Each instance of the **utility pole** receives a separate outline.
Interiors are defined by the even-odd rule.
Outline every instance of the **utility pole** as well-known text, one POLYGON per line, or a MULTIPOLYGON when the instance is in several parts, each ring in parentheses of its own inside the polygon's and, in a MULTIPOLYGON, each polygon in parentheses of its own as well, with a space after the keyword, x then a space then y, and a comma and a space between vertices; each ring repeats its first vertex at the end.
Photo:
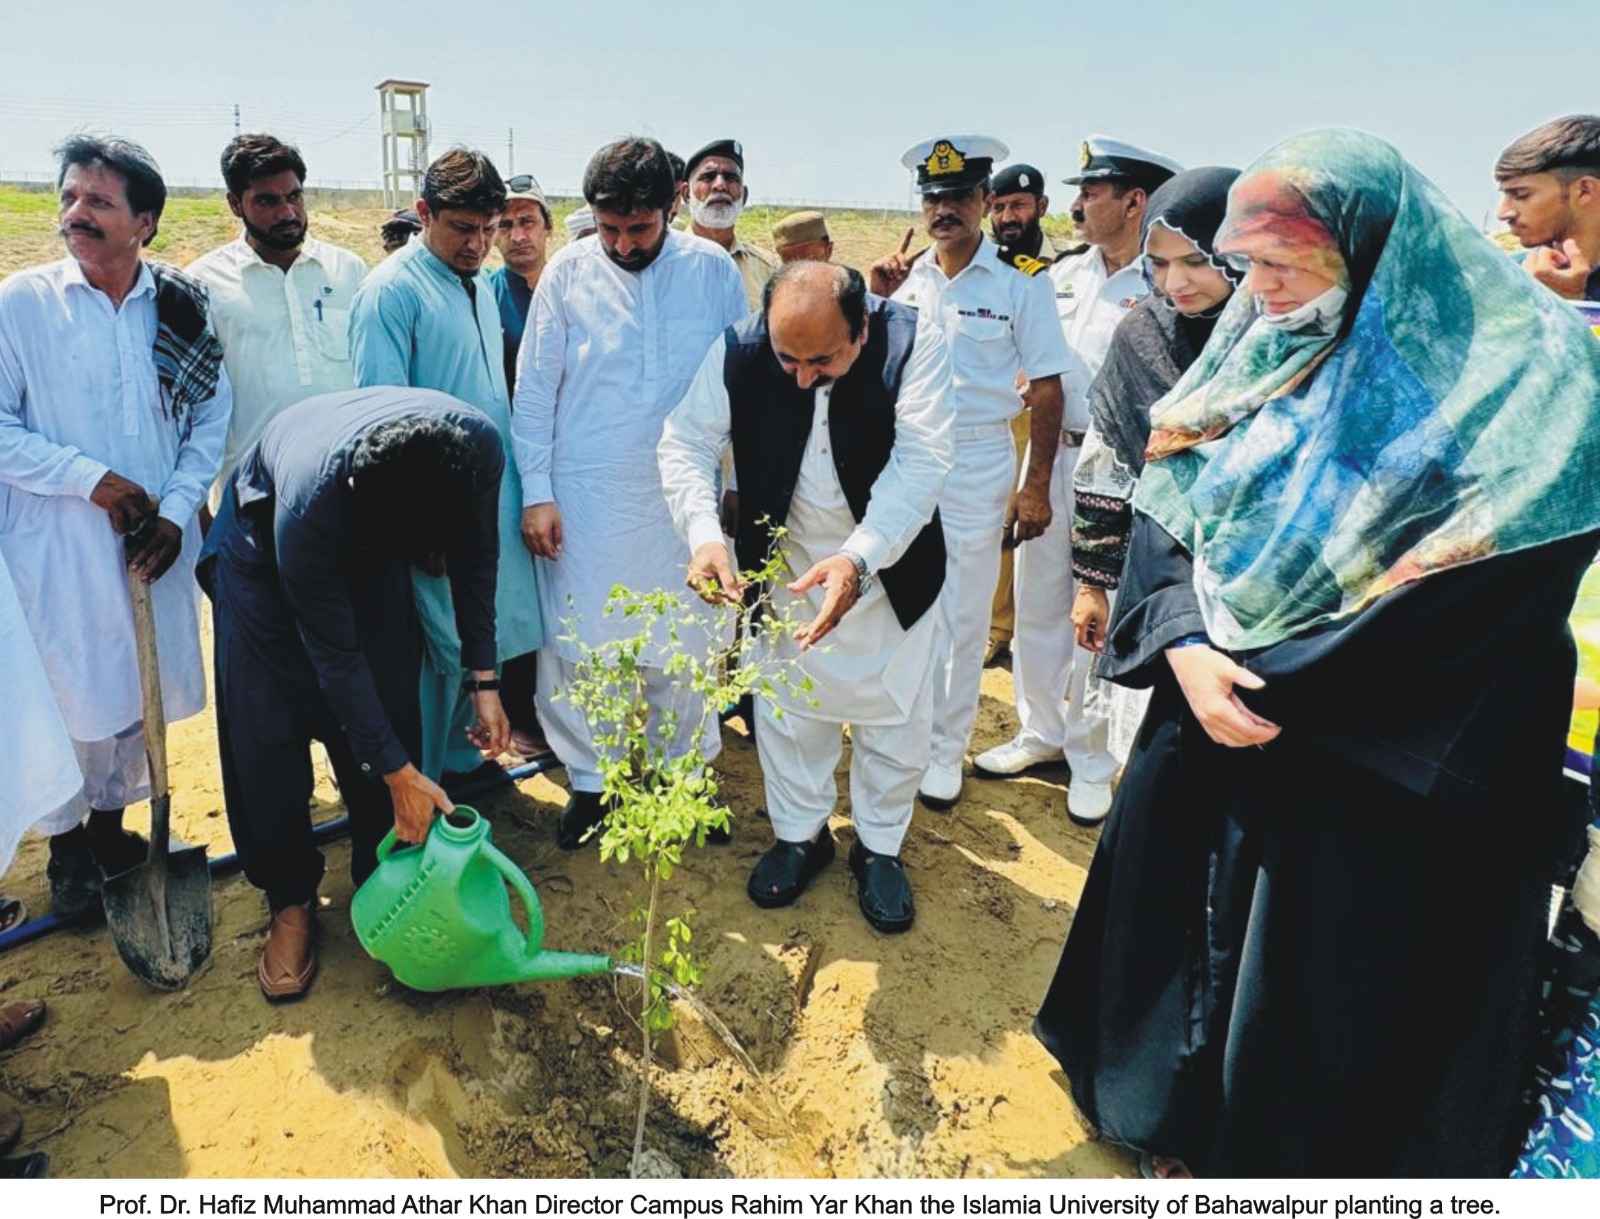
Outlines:
POLYGON ((236 137, 241 134, 241 117, 239 103, 233 104, 233 113, 234 129, 236 137))
POLYGON ((515 174, 514 161, 514 155, 515 143, 514 128, 508 128, 507 157, 507 161, 506 176, 511 176, 515 174))

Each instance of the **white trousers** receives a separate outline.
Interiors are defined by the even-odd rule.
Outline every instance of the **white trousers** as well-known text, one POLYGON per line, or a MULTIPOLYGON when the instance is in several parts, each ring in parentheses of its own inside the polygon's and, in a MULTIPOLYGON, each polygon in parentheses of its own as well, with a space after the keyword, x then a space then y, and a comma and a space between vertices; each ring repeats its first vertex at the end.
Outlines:
POLYGON ((1059 447, 1050 488, 1052 523, 1043 535, 1021 544, 1015 556, 1015 630, 1012 644, 1014 693, 1021 730, 1018 736, 1028 745, 1062 752, 1074 775, 1089 782, 1110 782, 1122 765, 1109 745, 1109 688, 1091 678, 1094 654, 1076 646, 1070 615, 1077 589, 1071 566, 1071 527, 1074 509, 1073 476, 1080 449, 1059 447))
MULTIPOLYGON (((568 699, 553 697, 572 683, 576 666, 562 658, 552 647, 540 650, 537 671, 536 703, 548 743, 566 768, 571 790, 594 793, 604 790, 600 767, 601 755, 594 739, 595 731, 585 717, 568 699)), ((721 739, 715 714, 685 681, 669 678, 661 669, 645 669, 644 698, 650 710, 649 730, 653 741, 666 711, 676 716, 676 727, 666 751, 668 757, 678 757, 690 750, 697 725, 704 729, 701 748, 708 764, 720 753, 721 739)))
MULTIPOLYGON (((930 675, 922 684, 908 719, 902 723, 853 725, 848 796, 856 835, 866 850, 875 854, 898 855, 912 818, 913 804, 929 755, 933 684, 930 675)), ((764 778, 767 806, 776 839, 789 842, 811 841, 825 827, 838 799, 835 772, 842 753, 842 724, 790 713, 778 720, 769 701, 758 696, 756 743, 764 778)))
POLYGON ((938 504, 948 553, 945 584, 934 611, 937 615, 933 646, 932 763, 956 767, 962 764, 978 709, 983 662, 988 639, 994 590, 999 570, 1003 524, 1016 471, 1014 445, 1008 423, 955 428, 956 460, 938 504))

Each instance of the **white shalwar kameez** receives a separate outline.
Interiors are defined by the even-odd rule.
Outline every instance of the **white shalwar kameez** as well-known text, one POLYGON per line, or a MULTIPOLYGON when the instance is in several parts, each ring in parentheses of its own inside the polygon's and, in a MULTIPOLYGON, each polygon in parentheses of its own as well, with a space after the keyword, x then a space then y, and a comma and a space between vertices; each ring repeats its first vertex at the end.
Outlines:
MULTIPOLYGON (((803 652, 790 637, 762 637, 762 646, 776 646, 778 659, 793 659, 815 687, 805 694, 775 683, 774 695, 758 697, 756 740, 775 837, 784 842, 812 841, 825 826, 837 800, 834 775, 842 750, 842 724, 851 724, 852 750, 849 793, 853 822, 865 850, 895 857, 911 820, 914 797, 929 757, 932 712, 932 659, 939 612, 935 604, 908 629, 902 628, 880 582, 875 581, 819 646, 803 652)), ((785 523, 789 564, 796 577, 845 548, 862 557, 874 574, 897 561, 931 518, 955 455, 948 355, 938 326, 919 324, 914 350, 901 380, 891 458, 873 484, 867 513, 857 525, 835 472, 828 414, 832 384, 819 383, 814 391, 814 418, 785 523)), ((723 375, 725 342, 720 338, 708 354, 687 396, 667 420, 660 449, 661 476, 672 515, 691 552, 707 542, 723 542, 714 487, 730 437, 730 407, 723 375)), ((797 596, 780 585, 773 590, 774 605, 808 622, 820 612, 826 594, 820 586, 797 596)))
MULTIPOLYGON (((1074 511, 1073 476, 1081 450, 1063 439, 1052 476, 1051 501, 1054 524, 1045 534, 1020 545, 1015 558, 1014 694, 1020 725, 1018 740, 1031 749, 1060 750, 1075 777, 1089 783, 1111 782, 1127 755, 1114 753, 1109 739, 1110 687, 1091 678, 1095 654, 1077 646, 1070 622, 1062 629, 1077 591, 1071 568, 1071 523, 1074 511)), ((1108 277, 1100 248, 1094 247, 1059 260, 1047 272, 1054 286, 1058 318, 1075 360, 1070 375, 1063 377, 1063 429, 1082 435, 1089 427, 1087 392, 1102 364, 1117 325, 1149 290, 1137 261, 1108 277)))
POLYGON ((89 496, 108 470, 135 482, 160 499, 159 515, 183 529, 182 549, 172 566, 152 587, 164 709, 170 723, 202 711, 205 695, 194 568, 201 542, 196 514, 220 466, 232 402, 225 371, 212 397, 194 407, 187 438, 167 414, 152 352, 157 326, 153 275, 142 265, 135 286, 118 308, 87 280, 71 258, 16 273, 0 285, 0 543, 61 715, 76 748, 89 808, 116 809, 148 795, 140 686, 122 540, 89 496))
POLYGON ((23 834, 36 824, 46 834, 68 830, 81 818, 83 776, 2 554, 0 558, 0 687, 9 710, 0 719, 0 775, 6 778, 0 793, 0 877, 8 870, 23 834))
MULTIPOLYGON (((708 348, 724 329, 748 313, 740 272, 723 249, 708 241, 672 230, 657 258, 641 272, 625 271, 608 257, 597 235, 558 250, 539 279, 519 353, 512 430, 525 507, 554 502, 561 515, 562 542, 558 559, 538 561, 546 643, 539 656, 537 701, 542 725, 575 790, 597 792, 603 788, 591 727, 567 700, 553 697, 568 685, 581 653, 568 632, 589 647, 633 634, 636 621, 602 615, 614 584, 642 592, 682 589, 688 554, 674 530, 662 493, 655 453, 663 421, 685 392, 708 348)), ((709 762, 721 747, 712 710, 691 707, 692 698, 664 677, 664 640, 654 652, 645 697, 655 712, 678 711, 678 729, 668 753, 683 752, 698 724, 705 729, 703 749, 709 762)), ((710 640, 691 628, 680 645, 704 653, 710 640)))
MULTIPOLYGON (((1023 408, 1015 383, 1019 371, 1030 381, 1068 372, 1073 362, 1053 310, 1050 283, 1043 275, 1028 276, 1001 261, 993 243, 985 236, 968 264, 952 278, 946 277, 932 252, 918 260, 892 299, 916 307, 942 330, 952 361, 956 459, 939 504, 948 553, 946 582, 938 606, 940 624, 936 646, 932 764, 960 771, 976 716, 995 585, 998 579, 1003 527, 1017 468, 1010 422, 1023 408)), ((1070 532, 1070 517, 1053 522, 1051 529, 1070 532)), ((1063 624, 1071 607, 1061 607, 1063 624)))

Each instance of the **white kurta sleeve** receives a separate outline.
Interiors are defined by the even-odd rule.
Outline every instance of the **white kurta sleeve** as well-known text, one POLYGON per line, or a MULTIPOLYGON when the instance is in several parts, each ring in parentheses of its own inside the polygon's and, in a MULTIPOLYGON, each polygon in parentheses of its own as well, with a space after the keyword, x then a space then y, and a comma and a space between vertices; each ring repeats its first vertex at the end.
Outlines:
POLYGON ((555 275, 542 275, 533 297, 523 339, 518 352, 515 396, 511 425, 515 458, 523 489, 523 508, 553 502, 552 463, 557 399, 561 388, 566 360, 567 322, 554 285, 555 275))
POLYGON ((843 547, 861 556, 873 572, 896 562, 932 517, 954 458, 954 404, 951 392, 951 364, 941 328, 926 314, 918 323, 912 354, 903 373, 896 408, 895 437, 889 461, 873 484, 865 516, 843 547))
POLYGON ((44 496, 71 496, 87 498, 110 469, 106 464, 88 456, 74 446, 57 443, 28 428, 21 418, 27 382, 19 347, 12 330, 15 320, 0 302, 0 480, 29 493, 44 496))
POLYGON ((190 434, 180 445, 173 471, 160 490, 160 516, 183 528, 195 515, 220 471, 233 404, 231 385, 225 369, 220 370, 215 391, 210 398, 194 407, 190 434))
POLYGON ((731 410, 723 376, 726 340, 719 335, 702 362, 684 398, 666 418, 658 448, 658 461, 665 496, 676 530, 692 552, 707 542, 723 540, 715 489, 731 434, 731 410))

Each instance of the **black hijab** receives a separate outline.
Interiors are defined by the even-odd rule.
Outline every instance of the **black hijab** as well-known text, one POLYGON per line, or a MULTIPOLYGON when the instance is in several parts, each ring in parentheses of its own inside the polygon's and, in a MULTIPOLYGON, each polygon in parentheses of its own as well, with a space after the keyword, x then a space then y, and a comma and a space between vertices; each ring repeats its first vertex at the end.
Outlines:
MULTIPOLYGON (((1104 363, 1089 392, 1089 405, 1095 428, 1125 466, 1136 472, 1142 469, 1149 432, 1149 408, 1173 386, 1203 348, 1224 305, 1220 304, 1210 314, 1190 317, 1179 312, 1152 284, 1150 294, 1119 324, 1104 363)), ((1141 227, 1141 254, 1146 246, 1152 225, 1158 223, 1190 240, 1236 286, 1239 277, 1215 255, 1214 240, 1226 213, 1228 192, 1240 171, 1231 168, 1205 167, 1184 171, 1169 179, 1150 196, 1141 227)))

